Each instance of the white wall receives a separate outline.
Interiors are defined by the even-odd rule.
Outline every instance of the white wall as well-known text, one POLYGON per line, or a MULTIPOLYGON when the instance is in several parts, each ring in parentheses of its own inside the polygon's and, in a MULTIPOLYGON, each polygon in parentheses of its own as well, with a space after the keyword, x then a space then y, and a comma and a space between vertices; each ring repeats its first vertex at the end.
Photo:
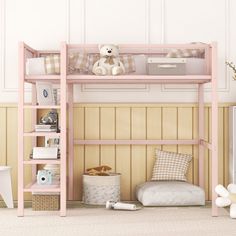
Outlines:
MULTIPOLYGON (((181 43, 197 41, 205 42, 218 41, 219 51, 218 65, 219 71, 219 96, 221 102, 236 101, 236 82, 231 79, 232 74, 224 65, 225 60, 232 60, 236 62, 236 33, 235 29, 236 17, 236 0, 230 0, 113 0, 14 0, 0 0, 1 13, 0 18, 0 83, 0 102, 17 102, 17 87, 18 79, 17 74, 18 66, 18 41, 24 41, 31 46, 37 49, 59 49, 60 41, 66 41, 70 43, 99 43, 103 42, 128 43, 181 43)), ((181 102, 194 101, 196 94, 195 90, 192 86, 160 85, 136 85, 124 86, 120 85, 104 86, 85 85, 81 87, 77 87, 75 96, 77 101, 92 102, 134 101, 153 102, 181 102)), ((209 88, 206 88, 206 97, 209 98, 209 88)), ((31 94, 28 86, 27 91, 27 98, 31 94)))

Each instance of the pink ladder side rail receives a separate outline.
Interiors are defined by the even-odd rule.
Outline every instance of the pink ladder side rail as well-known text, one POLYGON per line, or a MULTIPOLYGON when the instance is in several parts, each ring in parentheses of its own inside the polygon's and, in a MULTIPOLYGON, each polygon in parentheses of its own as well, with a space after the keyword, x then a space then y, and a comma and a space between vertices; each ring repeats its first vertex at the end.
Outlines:
POLYGON ((74 174, 74 137, 73 118, 73 84, 68 84, 68 120, 69 118, 68 127, 68 156, 69 154, 68 163, 68 200, 73 200, 74 188, 74 180, 73 182, 74 174))
POLYGON ((18 216, 24 216, 24 190, 23 192, 24 186, 24 167, 23 163, 24 155, 24 140, 23 136, 24 130, 24 112, 23 108, 24 102, 24 81, 25 69, 24 71, 25 65, 25 59, 24 54, 25 54, 24 50, 25 50, 24 44, 23 42, 19 42, 19 83, 18 87, 19 91, 18 96, 18 216))
POLYGON ((65 42, 64 42, 62 43, 61 44, 61 77, 60 81, 61 97, 61 125, 60 146, 61 155, 60 176, 60 188, 61 192, 60 197, 60 216, 66 216, 66 193, 67 185, 66 181, 67 177, 66 174, 67 164, 66 160, 67 154, 67 126, 66 128, 67 122, 67 96, 66 98, 67 92, 67 85, 66 81, 67 71, 67 46, 65 42))
MULTIPOLYGON (((36 88, 36 84, 32 84, 32 92, 31 90, 32 96, 31 98, 32 106, 36 106, 37 104, 36 88)), ((31 120, 32 118, 32 125, 31 129, 34 130, 35 128, 36 123, 37 125, 37 111, 36 109, 32 109, 31 112, 32 116, 31 120)), ((32 165, 32 181, 35 181, 36 179, 37 169, 37 165, 32 165)), ((32 147, 36 147, 37 145, 37 137, 33 137, 32 140, 32 147)), ((38 57, 39 56, 38 53, 34 52, 33 55, 34 57, 38 57)), ((24 107, 25 109, 25 104, 24 107)))
MULTIPOLYGON (((199 139, 202 140, 205 138, 204 129, 204 118, 205 120, 204 113, 204 84, 199 84, 198 89, 198 105, 199 103, 198 119, 199 139)), ((205 151, 204 146, 200 141, 198 150, 199 162, 199 186, 204 189, 204 163, 205 155, 204 156, 205 151)))
POLYGON ((218 104, 217 83, 217 43, 213 41, 212 46, 212 87, 211 91, 212 107, 212 115, 211 113, 212 121, 211 127, 212 137, 212 188, 212 216, 218 216, 218 209, 215 203, 217 196, 216 191, 215 193, 215 188, 218 183, 218 104))

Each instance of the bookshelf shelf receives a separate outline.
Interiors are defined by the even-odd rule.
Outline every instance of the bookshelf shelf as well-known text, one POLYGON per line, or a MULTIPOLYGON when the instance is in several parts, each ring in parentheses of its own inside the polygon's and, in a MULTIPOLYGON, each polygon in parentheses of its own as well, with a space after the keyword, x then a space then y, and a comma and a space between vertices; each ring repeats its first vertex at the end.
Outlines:
POLYGON ((60 182, 56 182, 51 185, 41 185, 37 184, 37 182, 36 181, 32 181, 32 182, 25 186, 24 188, 24 192, 48 192, 46 193, 53 192, 60 192, 60 182))
POLYGON ((43 164, 59 164, 61 163, 60 160, 45 159, 41 159, 43 160, 26 160, 25 159, 24 164, 30 165, 43 164))

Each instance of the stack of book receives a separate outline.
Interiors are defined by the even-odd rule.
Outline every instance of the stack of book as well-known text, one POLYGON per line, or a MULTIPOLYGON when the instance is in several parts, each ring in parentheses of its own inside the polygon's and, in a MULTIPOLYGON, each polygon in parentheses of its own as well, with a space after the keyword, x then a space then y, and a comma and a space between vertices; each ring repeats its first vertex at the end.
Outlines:
POLYGON ((60 149, 56 147, 34 147, 32 151, 29 156, 30 159, 37 159, 46 160, 44 159, 53 160, 60 159, 60 149))
POLYGON ((38 132, 57 132, 57 125, 45 124, 38 124, 36 125, 35 126, 35 131, 38 132))

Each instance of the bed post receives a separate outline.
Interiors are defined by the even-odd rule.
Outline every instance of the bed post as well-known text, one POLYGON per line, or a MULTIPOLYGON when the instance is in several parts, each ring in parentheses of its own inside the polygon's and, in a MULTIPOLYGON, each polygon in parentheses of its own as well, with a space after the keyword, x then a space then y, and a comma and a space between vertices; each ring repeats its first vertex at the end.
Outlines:
POLYGON ((74 194, 73 185, 73 181, 74 173, 73 169, 74 161, 74 141, 73 122, 73 84, 68 84, 68 119, 69 119, 68 123, 69 127, 68 142, 69 146, 68 144, 69 150, 68 149, 69 157, 69 171, 68 175, 69 175, 68 183, 69 189, 68 194, 68 198, 69 200, 73 200, 73 192, 74 194))
POLYGON ((204 152, 205 154, 204 146, 202 142, 202 139, 203 141, 205 137, 204 130, 205 125, 204 112, 204 84, 199 84, 198 89, 198 102, 199 106, 198 120, 199 138, 199 149, 198 153, 199 159, 199 185, 203 190, 204 188, 204 161, 205 157, 204 152))
MULTIPOLYGON (((36 84, 32 84, 32 92, 31 90, 32 98, 31 96, 32 105, 35 106, 37 105, 36 87, 36 84)), ((32 117, 31 120, 32 118, 32 130, 35 130, 35 126, 37 123, 37 109, 32 109, 31 113, 32 117)), ((31 169, 32 175, 32 181, 34 181, 36 180, 37 170, 37 165, 32 165, 32 171, 31 169)), ((37 137, 32 137, 32 147, 36 147, 37 145, 37 137)), ((37 57, 39 56, 37 52, 34 52, 33 57, 37 57)))
POLYGON ((24 156, 24 108, 23 110, 24 102, 24 86, 25 66, 25 56, 24 43, 20 41, 19 46, 19 72, 18 103, 18 216, 24 216, 24 166, 23 162, 24 156))
POLYGON ((64 41, 61 45, 61 76, 60 80, 61 98, 61 122, 60 143, 61 155, 60 176, 61 176, 60 183, 60 216, 66 216, 66 196, 67 198, 66 190, 66 186, 67 178, 66 173, 67 167, 66 162, 67 148, 66 150, 67 142, 67 134, 66 130, 67 122, 66 123, 67 117, 67 111, 66 113, 67 108, 66 104, 67 99, 66 97, 67 91, 66 93, 67 87, 66 82, 67 76, 67 45, 64 41))
POLYGON ((218 216, 218 209, 215 203, 217 196, 216 191, 215 193, 215 188, 218 183, 218 106, 217 85, 217 43, 213 41, 211 51, 212 49, 212 86, 211 95, 212 102, 211 100, 212 108, 212 115, 211 113, 212 119, 212 125, 211 129, 212 135, 212 187, 212 216, 218 216))

